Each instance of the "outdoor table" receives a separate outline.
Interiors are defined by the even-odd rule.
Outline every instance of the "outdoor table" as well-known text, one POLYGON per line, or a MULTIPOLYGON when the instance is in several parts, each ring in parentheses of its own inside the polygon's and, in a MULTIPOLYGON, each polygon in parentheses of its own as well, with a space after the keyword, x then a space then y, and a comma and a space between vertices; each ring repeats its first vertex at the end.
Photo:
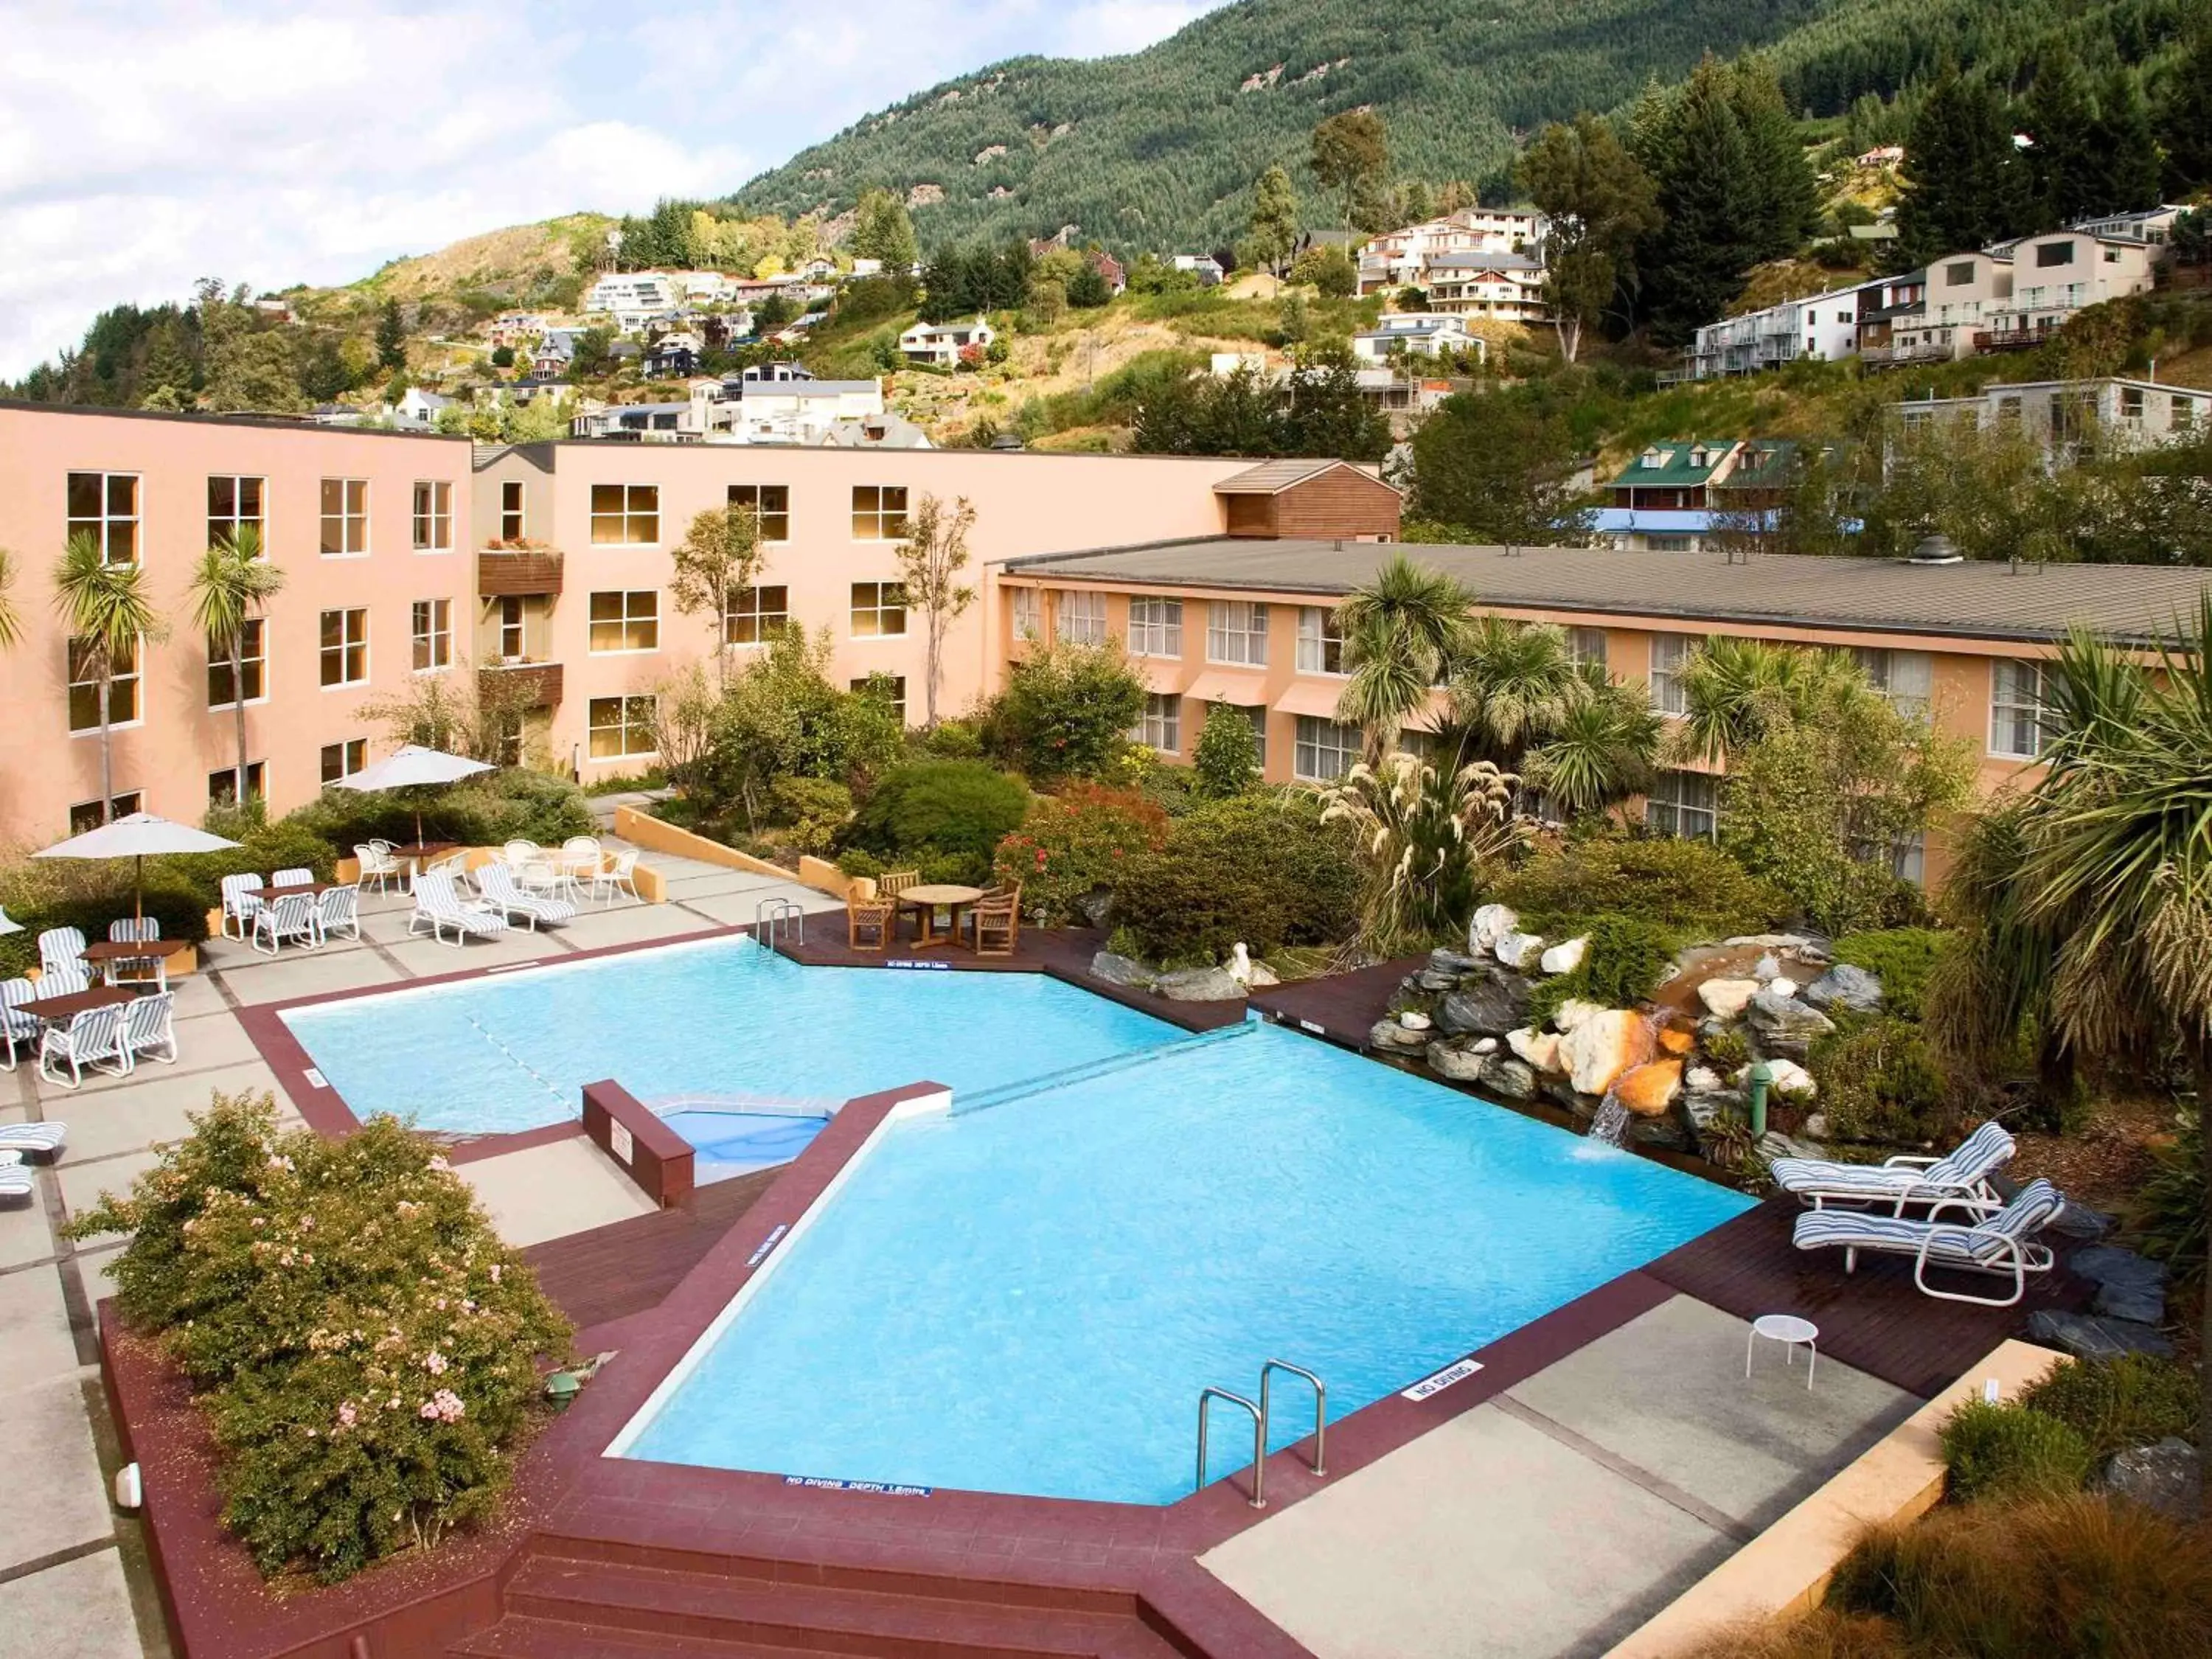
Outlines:
POLYGON ((458 850, 458 843, 426 842, 392 847, 391 852, 392 856, 404 863, 412 864, 419 869, 422 865, 458 850))
MULTIPOLYGON (((112 985, 115 983, 116 974, 125 963, 166 963, 167 959, 186 947, 182 940, 104 940, 88 945, 81 954, 83 960, 100 971, 112 985)), ((166 987, 166 967, 161 968, 158 977, 166 987)))
POLYGON ((258 890, 253 896, 265 902, 292 896, 315 896, 347 884, 332 882, 312 882, 258 890))
POLYGON ((40 999, 34 999, 18 1005, 19 1011, 49 1023, 64 1025, 77 1014, 100 1008, 125 1005, 137 1000, 133 993, 120 987, 102 987, 40 999))
POLYGON ((919 932, 914 948, 919 950, 957 942, 962 912, 985 896, 983 889, 949 883, 911 885, 897 895, 898 903, 917 911, 919 932), (939 908, 950 911, 949 930, 940 936, 933 932, 934 915, 939 908))

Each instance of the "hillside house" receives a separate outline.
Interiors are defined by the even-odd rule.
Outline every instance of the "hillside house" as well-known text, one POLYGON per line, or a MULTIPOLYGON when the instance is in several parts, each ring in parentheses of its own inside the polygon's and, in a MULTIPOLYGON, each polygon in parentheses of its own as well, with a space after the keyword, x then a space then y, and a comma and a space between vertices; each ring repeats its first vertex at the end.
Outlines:
POLYGON ((642 359, 642 371, 647 379, 690 377, 696 373, 704 346, 699 336, 686 331, 677 331, 664 334, 652 343, 642 359))
POLYGON ((997 337, 988 322, 979 315, 967 321, 938 324, 917 322, 899 336, 899 349, 910 363, 951 368, 959 365, 964 352, 986 350, 997 337))
POLYGON ((1395 356, 1414 355, 1435 357, 1448 352, 1473 351, 1480 360, 1486 355, 1486 343, 1479 336, 1469 333, 1457 315, 1406 312, 1379 317, 1376 328, 1352 335, 1351 344, 1355 357, 1368 364, 1383 364, 1395 356))
POLYGON ((1431 312, 1529 325, 1549 322, 1551 314, 1545 297, 1546 270, 1540 256, 1512 252, 1449 252, 1433 256, 1425 268, 1424 289, 1431 312))
POLYGON ((1916 399, 1893 404, 1892 408, 1907 430, 1931 422, 1970 419, 1983 429, 2010 428, 2027 432, 2047 451, 2153 447, 2187 437, 2212 426, 2212 392, 2124 377, 1993 384, 1972 396, 1940 399, 1916 399))
POLYGON ((1227 274, 1216 258, 1210 255, 1179 253, 1172 256, 1170 264, 1174 271, 1194 273, 1202 287, 1211 288, 1224 282, 1227 274))
POLYGON ((410 386, 398 401, 389 406, 388 414, 395 426, 403 429, 422 431, 432 429, 439 410, 456 405, 458 400, 421 387, 410 386))
POLYGON ((1975 342, 1975 350, 2018 349, 2036 345, 2077 312, 2090 306, 2149 291, 2153 280, 2153 245, 2137 238, 2113 238, 2081 228, 2022 240, 2009 246, 2011 278, 2005 301, 1985 307, 1986 337, 1975 342))
POLYGON ((1789 301, 1702 326, 1686 357, 1692 377, 1701 380, 1762 372, 1802 358, 1832 361, 1850 356, 1857 350, 1861 311, 1869 286, 1855 285, 1789 301))
POLYGON ((1686 552, 1703 550, 1722 506, 1717 491, 1743 446, 1732 440, 1688 440, 1656 443, 1647 447, 1604 486, 1608 501, 1593 514, 1592 527, 1601 542, 1623 550, 1686 552))
POLYGON ((1358 291, 1364 295, 1404 287, 1430 288, 1432 264, 1442 256, 1460 253, 1540 255, 1547 222, 1540 213, 1526 207, 1506 209, 1470 209, 1385 233, 1370 240, 1360 251, 1358 264, 1358 291))

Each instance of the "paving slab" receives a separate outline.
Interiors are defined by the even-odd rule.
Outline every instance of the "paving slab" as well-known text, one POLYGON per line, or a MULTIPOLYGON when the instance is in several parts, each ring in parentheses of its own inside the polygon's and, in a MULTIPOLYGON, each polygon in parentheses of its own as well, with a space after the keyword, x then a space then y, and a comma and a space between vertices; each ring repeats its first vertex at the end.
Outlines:
MULTIPOLYGON (((56 1254, 54 1242, 47 1222, 43 1192, 35 1192, 28 1198, 0 1198, 0 1270, 46 1259, 56 1254)), ((37 1178, 41 1188, 56 1178, 44 1165, 32 1165, 41 1172, 37 1178)))
POLYGON ((231 1094, 273 1089, 274 1075, 258 1058, 250 1055, 232 1065, 202 1068, 143 1066, 122 1085, 95 1092, 89 1088, 75 1097, 61 1091, 42 1103, 45 1115, 69 1124, 69 1138, 59 1166, 65 1174, 75 1166, 183 1137, 191 1131, 187 1114, 205 1111, 216 1091, 231 1094))
POLYGON ((580 1136, 459 1165, 457 1171, 474 1188, 501 1237, 517 1249, 653 1212, 657 1206, 588 1138, 580 1136))
POLYGON ((88 1419, 83 1385, 73 1376, 21 1389, 6 1398, 9 1501, 0 1502, 0 1571, 113 1535, 112 1519, 88 1419))
POLYGON ((35 1268, 0 1275, 0 1399, 28 1387, 77 1377, 80 1367, 59 1279, 53 1270, 35 1268))
POLYGON ((688 908, 672 905, 635 904, 605 910, 584 911, 562 931, 567 941, 580 949, 595 949, 623 945, 644 943, 701 931, 709 925, 688 908))
MULTIPOLYGON (((149 1150, 102 1159, 90 1164, 64 1164, 57 1173, 66 1209, 71 1217, 81 1215, 95 1206, 105 1193, 125 1197, 137 1176, 158 1164, 160 1155, 149 1150)), ((120 1239, 121 1235, 103 1236, 120 1239)))
POLYGON ((392 982, 406 977, 404 971, 392 967, 372 950, 353 949, 326 952, 298 952, 278 960, 243 966, 222 972, 225 988, 241 1004, 259 1004, 392 982))
POLYGON ((550 932, 535 933, 521 928, 511 928, 503 934, 487 939, 471 939, 459 946, 423 937, 387 947, 392 958, 400 963, 407 974, 420 977, 562 957, 569 951, 550 932))
POLYGON ((0 1585, 0 1659, 137 1659, 143 1651, 118 1552, 108 1547, 0 1585))
POLYGON ((684 906, 725 925, 750 925, 757 921, 760 903, 770 898, 792 900, 810 915, 844 910, 842 902, 817 890, 793 882, 764 884, 761 888, 739 894, 681 898, 684 906))
POLYGON ((173 978, 168 983, 174 1000, 173 1006, 173 1018, 180 1024, 198 1017, 228 1012, 228 1006, 222 997, 216 981, 207 971, 173 978))
POLYGON ((36 1085, 43 1110, 50 1116, 67 1116, 58 1107, 62 1103, 102 1095, 126 1093, 161 1079, 223 1069, 256 1060, 259 1053, 234 1016, 212 1016, 176 1025, 178 1060, 172 1062, 142 1055, 129 1073, 88 1070, 76 1088, 48 1076, 39 1076, 36 1085))
POLYGON ((1323 1659, 1548 1659, 1601 1654, 1731 1552, 1733 1540, 1611 1470, 1491 1405, 1480 1407, 1238 1535, 1200 1559, 1202 1565, 1323 1659), (1632 1575, 1605 1570, 1625 1559, 1635 1565, 1632 1575))

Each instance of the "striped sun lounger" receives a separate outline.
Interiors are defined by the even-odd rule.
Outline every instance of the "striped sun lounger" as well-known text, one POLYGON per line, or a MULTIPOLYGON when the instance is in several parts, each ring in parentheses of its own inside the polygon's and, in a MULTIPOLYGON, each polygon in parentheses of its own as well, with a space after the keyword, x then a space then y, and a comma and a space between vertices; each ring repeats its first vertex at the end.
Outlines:
POLYGON ((67 1126, 63 1122, 41 1121, 30 1122, 0 1125, 0 1152, 50 1155, 58 1153, 66 1139, 67 1126))
POLYGON ((33 1196, 36 1189, 33 1171, 21 1165, 21 1153, 18 1151, 0 1151, 0 1198, 25 1198, 33 1196))
POLYGON ((1769 1173, 1777 1187, 1818 1208, 1881 1206, 1900 1216, 1907 1206, 1932 1204, 1941 1200, 1960 1198, 1998 1201, 1990 1178, 2012 1158, 2016 1147, 2012 1137, 1996 1122, 1979 1125, 1960 1146, 1939 1159, 1895 1157, 1881 1164, 1856 1164, 1821 1159, 1787 1158, 1773 1160, 1769 1173))
POLYGON ((2066 1200, 2047 1180, 2037 1179, 2001 1207, 1985 1201, 1955 1199, 1941 1201, 1927 1220, 1839 1209, 1818 1209, 1799 1215, 1793 1228, 1793 1242, 1799 1249, 1844 1248, 1847 1272, 1855 1270, 1859 1252, 1867 1251, 1913 1257, 1915 1285, 1935 1298, 2007 1307, 2022 1299, 2027 1275, 2048 1271, 2054 1264, 2054 1254, 2033 1238, 2059 1215, 2066 1200), (1927 1281, 1929 1267, 1996 1275, 2011 1281, 2008 1295, 1992 1297, 1937 1289, 1927 1281))

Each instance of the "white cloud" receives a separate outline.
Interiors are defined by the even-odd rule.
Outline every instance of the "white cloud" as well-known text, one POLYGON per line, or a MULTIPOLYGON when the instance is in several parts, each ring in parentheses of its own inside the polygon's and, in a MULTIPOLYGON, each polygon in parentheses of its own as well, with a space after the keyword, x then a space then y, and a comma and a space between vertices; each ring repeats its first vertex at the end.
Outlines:
POLYGON ((0 377, 14 377, 76 339, 100 309, 182 298, 202 275, 266 287, 349 280, 399 254, 427 251, 471 234, 580 209, 638 210, 661 195, 719 195, 886 102, 996 58, 1029 52, 1088 56, 1134 50, 1165 35, 1221 0, 849 0, 807 12, 763 1, 668 0, 634 23, 611 22, 603 5, 318 0, 150 0, 70 4, 0 0, 0 377))

